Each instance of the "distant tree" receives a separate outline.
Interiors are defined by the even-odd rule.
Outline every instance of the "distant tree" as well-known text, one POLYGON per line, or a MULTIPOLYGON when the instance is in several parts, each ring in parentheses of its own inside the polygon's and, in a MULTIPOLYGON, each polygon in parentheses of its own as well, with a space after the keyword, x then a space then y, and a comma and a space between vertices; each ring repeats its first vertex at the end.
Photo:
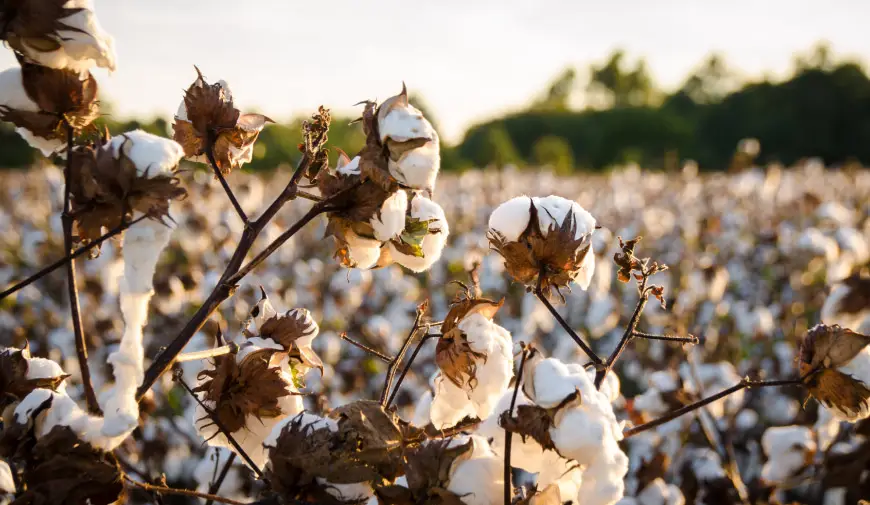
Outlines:
POLYGON ((488 128, 482 138, 478 149, 474 150, 474 154, 470 159, 478 166, 485 166, 490 164, 494 164, 499 167, 514 163, 521 161, 521 157, 517 151, 511 138, 506 129, 502 126, 496 126, 498 127, 488 128))
POLYGON ((548 135, 538 139, 534 144, 532 148, 532 161, 538 165, 551 167, 558 173, 567 174, 573 171, 574 165, 574 158, 572 149, 569 143, 564 139, 560 137, 552 135, 548 135))
POLYGON ((532 110, 551 111, 562 111, 570 109, 570 102, 577 86, 576 82, 577 78, 576 70, 572 67, 568 67, 561 72, 548 86, 547 90, 538 98, 534 101, 531 107, 532 110))
POLYGON ((814 46, 810 51, 808 55, 800 55, 796 57, 794 63, 796 75, 809 70, 817 70, 830 71, 834 69, 835 63, 832 50, 829 43, 825 41, 821 41, 814 46))
POLYGON ((737 87, 737 78, 728 68, 723 57, 717 54, 712 54, 686 80, 680 90, 696 103, 706 104, 720 101, 737 87))
POLYGON ((607 106, 618 107, 651 105, 655 99, 657 93, 645 62, 642 58, 632 69, 626 68, 625 61, 625 51, 616 49, 610 56, 606 62, 600 66, 592 65, 590 69, 590 80, 587 90, 591 95, 601 97, 607 106))

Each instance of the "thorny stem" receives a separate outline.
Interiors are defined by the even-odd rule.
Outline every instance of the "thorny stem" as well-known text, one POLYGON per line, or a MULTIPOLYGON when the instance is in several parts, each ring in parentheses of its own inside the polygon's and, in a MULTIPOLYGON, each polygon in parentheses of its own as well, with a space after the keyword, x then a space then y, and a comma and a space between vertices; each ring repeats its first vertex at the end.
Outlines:
POLYGON ((366 352, 378 358, 384 362, 388 363, 392 362, 393 359, 362 343, 354 340, 347 336, 346 332, 342 332, 340 336, 341 339, 366 352))
POLYGON ((234 193, 230 187, 216 161, 214 154, 215 133, 211 129, 208 133, 207 138, 205 153, 215 174, 234 208, 239 216, 246 225, 249 223, 249 219, 239 203, 234 193))
POLYGON ((387 407, 389 395, 396 369, 410 346, 410 344, 420 327, 420 322, 424 313, 424 309, 418 308, 416 314, 414 323, 399 352, 395 358, 389 363, 381 395, 380 402, 382 406, 387 407))
POLYGON ((441 335, 423 335, 406 363, 395 384, 385 406, 388 409, 394 400, 407 373, 412 365, 425 342, 432 338, 437 338, 441 335))
POLYGON ((147 218, 148 217, 143 215, 133 221, 127 222, 123 222, 100 237, 76 249, 64 257, 59 259, 23 280, 0 293, 0 300, 1 300, 51 273, 58 268, 65 265, 69 261, 82 255, 94 248, 100 245, 107 240, 118 235, 133 225, 147 218))
POLYGON ((211 494, 203 493, 192 490, 173 488, 163 486, 159 486, 141 482, 135 480, 124 474, 124 480, 146 491, 167 494, 181 495, 214 501, 231 505, 248 505, 243 502, 211 494))
MULTIPOLYGON (((305 152, 290 180, 282 192, 270 205, 259 218, 248 223, 243 232, 239 242, 218 283, 206 300, 173 340, 154 360, 145 373, 143 382, 137 391, 137 399, 141 399, 162 374, 166 372, 189 341, 221 303, 230 297, 235 292, 235 284, 241 277, 236 276, 242 267, 242 263, 254 244, 256 238, 284 205, 297 196, 299 182, 309 166, 315 153, 305 152), (231 277, 235 280, 229 283, 231 277)), ((315 217, 309 213, 303 218, 306 223, 315 217)), ((286 232, 282 236, 285 242, 291 235, 286 232)), ((256 266, 252 260, 246 273, 256 266)), ((294 234, 303 226, 294 226, 294 234)), ((325 141, 325 133, 317 142, 325 141)), ((261 254, 258 258, 262 261, 266 257, 261 254)), ((321 212, 328 211, 322 208, 321 212)))
MULTIPOLYGON (((504 505, 510 505, 512 497, 511 464, 512 432, 505 428, 505 443, 504 466, 504 505)), ((516 380, 509 408, 507 412, 508 417, 512 417, 522 380, 524 367, 525 362, 531 351, 522 343, 520 343, 523 349, 516 380)))
POLYGON ((263 477, 263 473, 246 452, 237 442, 230 432, 220 420, 213 410, 206 406, 183 379, 179 373, 175 378, 183 387, 205 411, 208 416, 214 423, 218 429, 227 439, 233 447, 238 455, 240 455, 261 480, 263 477))
POLYGON ((179 354, 176 359, 178 363, 182 362, 193 361, 230 354, 234 354, 238 352, 238 344, 232 343, 227 345, 205 350, 179 354))
MULTIPOLYGON (((222 484, 229 472, 234 462, 236 457, 236 453, 230 453, 230 454, 220 474, 211 484, 208 490, 208 494, 215 495, 219 491, 222 484)), ((205 505, 211 505, 214 500, 210 498, 206 501, 205 505)))
POLYGON ((682 337, 667 335, 661 335, 651 334, 639 331, 635 331, 631 334, 633 338, 641 338, 649 340, 653 340, 677 342, 695 344, 699 343, 698 337, 691 335, 687 337, 682 337))
POLYGON ((556 310, 543 293, 540 287, 535 290, 535 294, 538 298, 546 307, 563 328, 588 356, 595 365, 602 365, 603 363, 602 359, 595 353, 569 325, 556 310))
POLYGON ((741 382, 731 387, 713 395, 670 412, 655 420, 628 429, 623 432, 624 439, 659 426, 690 412, 716 401, 740 390, 761 387, 796 386, 803 385, 800 379, 761 381, 744 378, 741 382))
POLYGON ((64 172, 64 197, 62 221, 67 270, 67 283, 71 317, 75 340, 77 358, 79 362, 81 377, 88 409, 91 413, 100 414, 100 409, 92 383, 89 369, 87 347, 82 324, 77 286, 74 257, 70 254, 73 250, 72 234, 73 220, 71 214, 70 189, 74 140, 74 129, 68 122, 64 121, 67 132, 67 157, 64 172))

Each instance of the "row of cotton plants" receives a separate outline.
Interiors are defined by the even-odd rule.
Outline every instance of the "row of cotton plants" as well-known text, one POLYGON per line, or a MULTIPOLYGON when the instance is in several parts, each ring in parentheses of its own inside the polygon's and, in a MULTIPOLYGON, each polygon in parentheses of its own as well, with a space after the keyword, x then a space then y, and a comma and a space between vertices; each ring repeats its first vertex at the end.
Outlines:
POLYGON ((4 310, 0 326, 12 336, 0 354, 2 417, 0 492, 8 503, 102 504, 186 499, 228 503, 425 504, 572 503, 611 504, 803 502, 850 503, 867 495, 867 420, 870 414, 870 282, 864 268, 870 258, 870 182, 866 173, 829 175, 812 163, 794 171, 754 169, 737 176, 699 177, 689 165, 680 175, 643 174, 633 169, 571 182, 507 172, 440 177, 440 139, 431 124, 403 92, 380 103, 363 101, 364 148, 352 157, 328 145, 329 111, 321 107, 303 126, 302 160, 294 170, 276 173, 277 186, 239 175, 269 117, 236 110, 228 83, 209 83, 198 68, 175 116, 172 139, 135 131, 112 136, 92 127, 100 112, 92 65, 116 69, 111 37, 101 31, 90 2, 72 0, 58 7, 31 0, 0 8, 4 39, 20 64, 0 74, 0 117, 62 168, 47 168, 44 179, 6 186, 4 224, 4 310), (205 171, 178 172, 181 159, 207 166, 205 171), (26 209, 32 191, 45 197, 26 209))

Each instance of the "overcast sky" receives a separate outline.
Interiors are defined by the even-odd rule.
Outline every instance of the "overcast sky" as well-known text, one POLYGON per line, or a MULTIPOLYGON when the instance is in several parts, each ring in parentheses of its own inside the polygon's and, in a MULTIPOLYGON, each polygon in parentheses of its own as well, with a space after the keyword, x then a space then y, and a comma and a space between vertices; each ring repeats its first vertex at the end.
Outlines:
MULTIPOLYGON (((534 0, 526 1, 424 0, 384 1, 324 0, 299 2, 286 0, 95 0, 102 26, 115 37, 119 68, 114 74, 96 73, 105 97, 112 102, 119 116, 171 116, 199 65, 207 78, 228 80, 240 109, 257 109, 276 119, 310 112, 322 103, 335 111, 351 112, 353 103, 369 98, 384 98, 398 91, 403 79, 411 90, 422 95, 436 115, 445 137, 457 141, 467 126, 524 104, 567 64, 586 69, 590 63, 603 60, 614 48, 625 48, 631 56, 644 56, 658 85, 671 90, 710 52, 718 51, 747 78, 788 73, 795 53, 806 52, 819 40, 828 40, 836 54, 870 62, 870 46, 865 24, 870 17, 870 2, 859 0, 804 1, 800 0, 661 0, 583 1, 534 0)), ((0 69, 15 63, 9 51, 1 51, 0 69)))

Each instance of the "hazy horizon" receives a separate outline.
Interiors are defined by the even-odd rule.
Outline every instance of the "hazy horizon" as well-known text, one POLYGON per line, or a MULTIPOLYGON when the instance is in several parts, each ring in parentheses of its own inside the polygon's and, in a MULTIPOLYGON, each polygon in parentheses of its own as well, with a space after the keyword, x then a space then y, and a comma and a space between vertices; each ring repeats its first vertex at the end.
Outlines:
MULTIPOLYGON (((870 5, 839 0, 823 4, 772 0, 759 4, 742 0, 725 5, 677 0, 649 3, 636 0, 610 4, 548 0, 531 3, 502 1, 420 3, 411 10, 398 1, 371 2, 364 5, 348 0, 325 1, 314 4, 268 0, 244 3, 225 0, 174 2, 155 0, 143 5, 131 0, 96 0, 96 9, 103 28, 115 37, 119 69, 113 74, 97 72, 103 98, 111 103, 117 117, 170 117, 176 109, 184 88, 194 79, 194 63, 212 80, 225 79, 231 84, 237 105, 244 110, 259 110, 278 120, 309 113, 322 104, 339 113, 353 113, 353 104, 364 99, 383 98, 399 91, 402 80, 431 107, 446 139, 456 142, 469 125, 528 104, 566 65, 577 67, 583 80, 589 64, 602 62, 613 49, 625 48, 630 60, 643 56, 658 87, 672 91, 708 55, 717 51, 744 80, 785 76, 793 67, 794 54, 807 53, 819 40, 829 43, 836 57, 854 59, 866 65, 870 59, 861 24, 870 12, 870 5)), ((15 63, 10 51, 0 52, 0 70, 15 63)))

